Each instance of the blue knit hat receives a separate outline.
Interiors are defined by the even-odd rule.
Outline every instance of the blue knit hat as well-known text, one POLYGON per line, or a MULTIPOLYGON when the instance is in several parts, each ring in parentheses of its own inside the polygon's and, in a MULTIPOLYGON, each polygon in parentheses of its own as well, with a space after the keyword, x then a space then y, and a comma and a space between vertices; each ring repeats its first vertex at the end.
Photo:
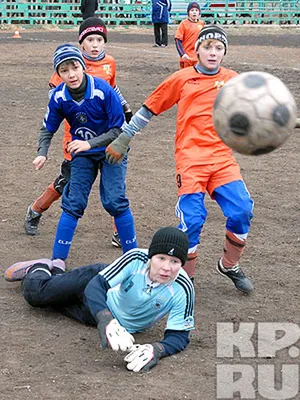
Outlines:
POLYGON ((199 12, 201 12, 200 5, 196 2, 192 2, 188 4, 187 10, 187 14, 189 14, 190 10, 193 8, 195 8, 199 10, 199 12))
POLYGON ((59 66, 59 65, 66 61, 70 60, 77 61, 81 64, 85 71, 86 67, 85 62, 81 53, 80 49, 75 46, 71 44, 63 44, 59 46, 58 46, 54 53, 53 58, 53 63, 56 73, 59 66))

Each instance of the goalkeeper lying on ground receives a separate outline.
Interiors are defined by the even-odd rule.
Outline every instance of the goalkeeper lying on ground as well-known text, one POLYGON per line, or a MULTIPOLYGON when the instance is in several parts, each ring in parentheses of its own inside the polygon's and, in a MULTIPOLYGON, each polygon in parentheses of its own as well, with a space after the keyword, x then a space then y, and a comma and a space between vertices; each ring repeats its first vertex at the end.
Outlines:
POLYGON ((185 233, 174 227, 166 227, 158 230, 153 237, 149 249, 133 249, 124 254, 110 265, 101 263, 86 266, 65 272, 65 263, 61 260, 43 259, 16 263, 6 270, 4 278, 8 281, 22 280, 22 294, 30 305, 38 307, 50 306, 62 313, 83 323, 96 326, 99 332, 101 348, 110 347, 114 350, 128 352, 124 359, 128 369, 135 372, 148 371, 157 364, 159 359, 176 353, 185 349, 189 342, 189 331, 194 328, 194 291, 192 283, 182 268, 187 258, 189 241, 185 233), (168 318, 163 340, 150 344, 137 345, 131 333, 140 332, 152 327, 168 313, 168 318))

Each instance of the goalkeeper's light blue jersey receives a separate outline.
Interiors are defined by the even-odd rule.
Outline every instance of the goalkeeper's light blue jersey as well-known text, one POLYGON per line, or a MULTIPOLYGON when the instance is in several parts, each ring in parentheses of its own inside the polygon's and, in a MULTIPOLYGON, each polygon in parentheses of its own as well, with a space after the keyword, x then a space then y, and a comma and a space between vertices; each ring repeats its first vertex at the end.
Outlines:
POLYGON ((185 271, 181 268, 176 279, 167 284, 152 283, 149 278, 148 253, 148 249, 132 249, 102 271, 98 275, 102 275, 112 288, 107 291, 107 306, 118 321, 124 327, 130 332, 135 332, 142 331, 151 327, 166 315, 168 315, 166 330, 187 331, 194 329, 194 289, 192 284, 185 271))

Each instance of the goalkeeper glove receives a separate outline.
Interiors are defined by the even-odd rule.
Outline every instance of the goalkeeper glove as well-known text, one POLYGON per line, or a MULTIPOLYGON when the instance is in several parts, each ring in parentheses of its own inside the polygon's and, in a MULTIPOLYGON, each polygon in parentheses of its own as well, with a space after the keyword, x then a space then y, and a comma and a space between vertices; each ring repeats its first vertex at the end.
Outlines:
POLYGON ((123 359, 127 363, 127 369, 134 372, 145 371, 147 372, 158 363, 159 359, 163 356, 164 352, 164 346, 160 343, 155 343, 151 344, 139 345, 134 345, 131 352, 123 359))
POLYGON ((111 348, 115 351, 121 350, 122 351, 127 351, 131 349, 133 344, 135 340, 133 336, 128 333, 126 329, 122 327, 116 319, 114 319, 112 315, 108 309, 104 309, 106 310, 99 311, 96 316, 96 319, 98 323, 97 328, 99 333, 101 346, 103 348, 107 348, 109 344, 111 348))
POLYGON ((109 146, 106 149, 106 158, 110 164, 116 164, 118 161, 119 163, 123 160, 127 153, 129 148, 129 144, 131 140, 125 133, 121 133, 115 140, 111 142, 109 146))

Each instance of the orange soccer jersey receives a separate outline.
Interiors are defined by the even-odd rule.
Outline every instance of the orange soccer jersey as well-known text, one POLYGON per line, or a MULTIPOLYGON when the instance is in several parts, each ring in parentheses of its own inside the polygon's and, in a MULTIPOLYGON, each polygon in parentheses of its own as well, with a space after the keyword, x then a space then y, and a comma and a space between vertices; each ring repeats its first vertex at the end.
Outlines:
MULTIPOLYGON (((106 55, 103 59, 99 61, 90 61, 85 58, 86 68, 86 73, 90 75, 104 79, 108 83, 114 88, 116 85, 116 64, 115 60, 112 56, 106 55)), ((72 141, 72 137, 70 133, 70 127, 67 121, 65 121, 64 130, 63 146, 64 156, 65 160, 71 160, 71 155, 67 151, 67 145, 72 141)), ((49 84, 50 87, 57 87, 62 81, 58 74, 54 72, 50 79, 49 84)))
POLYGON ((196 64, 197 58, 195 51, 195 44, 198 37, 199 33, 203 28, 205 24, 205 22, 201 20, 194 22, 188 19, 185 19, 180 23, 178 27, 175 35, 175 39, 181 40, 183 48, 185 52, 192 60, 182 60, 180 57, 180 63, 183 63, 185 67, 196 64))
POLYGON ((213 187, 207 190, 212 193, 213 189, 232 180, 232 175, 237 179, 241 179, 240 173, 230 148, 224 144, 214 129, 212 115, 214 101, 218 92, 228 80, 238 74, 234 71, 221 67, 218 73, 214 75, 205 75, 196 71, 192 66, 176 72, 159 85, 155 91, 147 98, 144 104, 150 111, 157 115, 171 108, 176 103, 178 107, 176 125, 175 148, 176 176, 181 180, 178 185, 178 195, 199 192, 203 192, 203 185, 198 175, 202 175, 207 180, 207 176, 211 176, 213 164, 228 166, 232 164, 233 168, 233 175, 221 174, 220 180, 214 182, 213 187))

